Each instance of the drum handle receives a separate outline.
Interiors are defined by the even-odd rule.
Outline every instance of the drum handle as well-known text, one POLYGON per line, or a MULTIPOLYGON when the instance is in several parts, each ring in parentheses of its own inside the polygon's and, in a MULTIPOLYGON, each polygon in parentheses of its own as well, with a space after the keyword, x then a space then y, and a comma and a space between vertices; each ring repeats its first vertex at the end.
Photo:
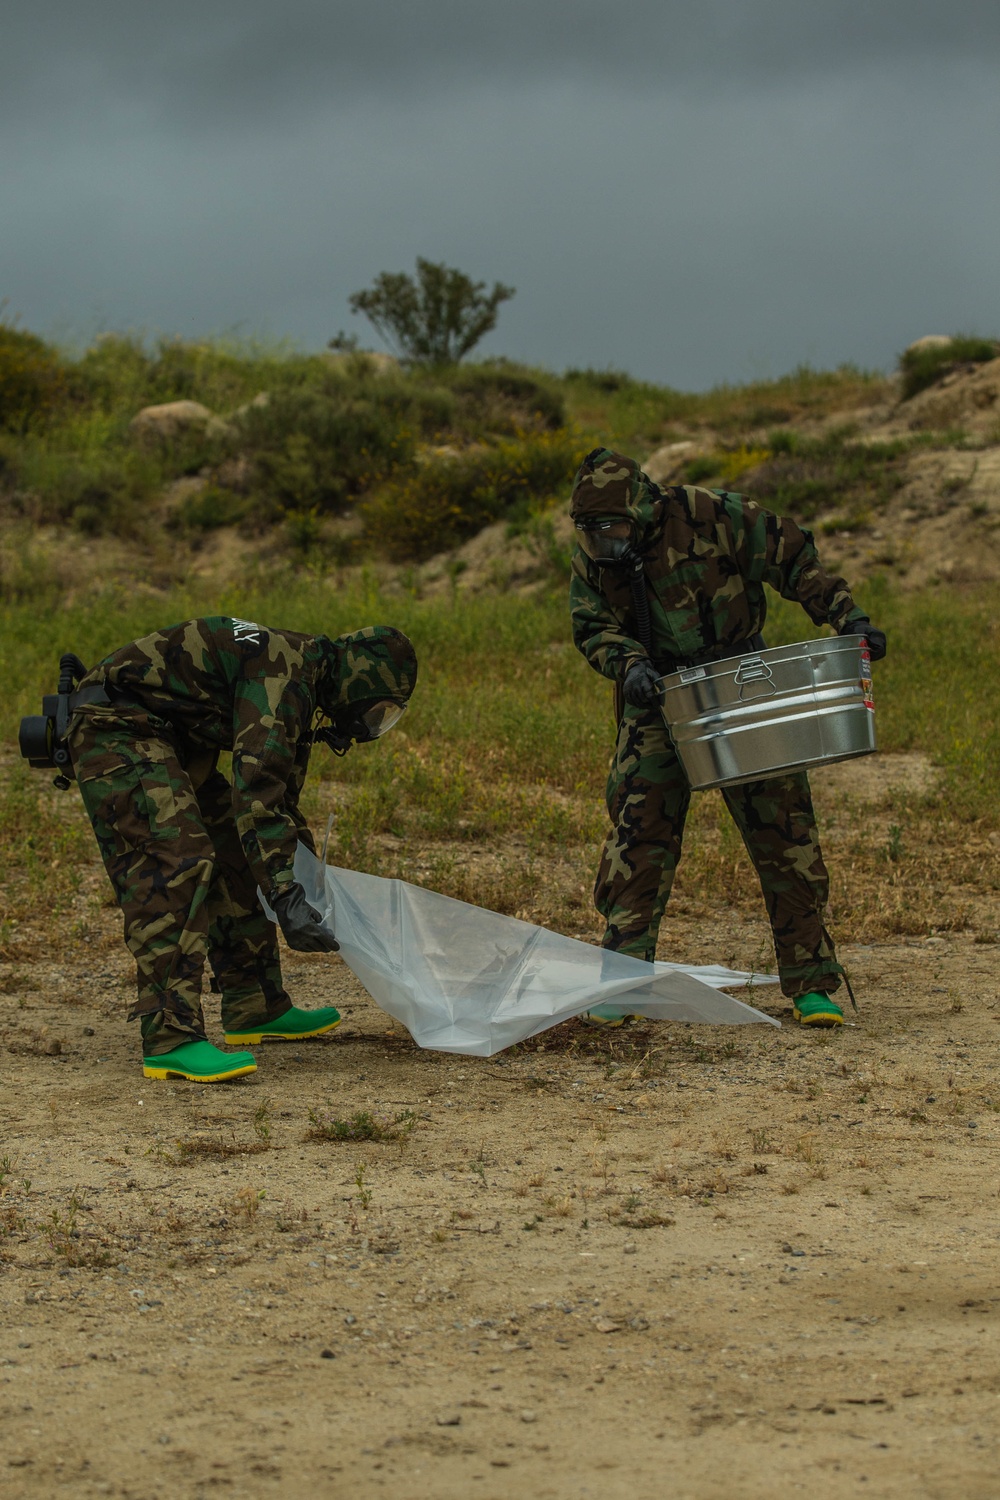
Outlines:
POLYGON ((766 684, 763 690, 754 692, 751 696, 756 697, 771 696, 777 691, 770 666, 759 656, 753 656, 742 659, 735 674, 734 681, 740 687, 739 700, 744 702, 744 689, 748 683, 761 683, 766 684))

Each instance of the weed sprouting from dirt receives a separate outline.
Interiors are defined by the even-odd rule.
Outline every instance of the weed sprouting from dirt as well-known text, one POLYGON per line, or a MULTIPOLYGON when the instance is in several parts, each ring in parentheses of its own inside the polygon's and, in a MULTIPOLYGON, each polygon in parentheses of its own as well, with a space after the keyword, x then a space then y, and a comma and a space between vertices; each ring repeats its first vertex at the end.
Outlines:
POLYGON ((310 1108, 308 1116, 310 1124, 304 1139, 311 1140, 345 1142, 363 1141, 384 1142, 399 1142, 407 1140, 417 1124, 417 1115, 407 1108, 393 1115, 361 1110, 342 1119, 310 1108))
POLYGON ((251 1140, 241 1140, 233 1133, 231 1137, 188 1137, 177 1140, 175 1146, 174 1164, 188 1164, 200 1158, 209 1157, 224 1158, 258 1154, 272 1149, 269 1135, 251 1140))
POLYGON ((371 1190, 367 1185, 365 1175, 366 1168, 364 1163, 359 1163, 356 1169, 354 1180, 357 1191, 356 1202, 361 1209, 366 1211, 370 1206, 373 1195, 371 1190))
POLYGON ((96 1270, 105 1268, 112 1260, 111 1237, 94 1219, 87 1208, 84 1198, 77 1190, 70 1194, 65 1209, 54 1208, 40 1226, 52 1251, 67 1267, 96 1270), (88 1216, 89 1223, 84 1223, 83 1214, 88 1216))
POLYGON ((254 1111, 253 1116, 253 1127, 257 1139, 270 1145, 271 1141, 271 1125, 272 1101, 268 1098, 264 1098, 254 1111))
POLYGON ((267 1195, 265 1189, 244 1186, 222 1205, 223 1211, 228 1218, 241 1220, 248 1224, 254 1222, 267 1195))

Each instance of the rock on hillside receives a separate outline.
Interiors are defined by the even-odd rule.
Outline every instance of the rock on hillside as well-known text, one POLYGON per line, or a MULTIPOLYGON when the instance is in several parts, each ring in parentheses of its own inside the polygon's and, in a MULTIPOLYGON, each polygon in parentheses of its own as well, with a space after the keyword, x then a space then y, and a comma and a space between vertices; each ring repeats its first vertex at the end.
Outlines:
POLYGON ((904 356, 925 352, 932 349, 949 347, 953 342, 953 338, 949 335, 939 334, 937 335, 926 335, 912 342, 904 351, 904 356))
POLYGON ((170 441, 189 431, 204 431, 213 417, 211 410, 200 403, 192 400, 179 400, 171 402, 148 406, 140 410, 130 421, 129 427, 134 436, 142 441, 170 441))
POLYGON ((682 482, 684 469, 690 462, 708 451, 704 446, 692 440, 668 443, 655 450, 643 463, 643 468, 647 475, 657 484, 673 484, 682 482))

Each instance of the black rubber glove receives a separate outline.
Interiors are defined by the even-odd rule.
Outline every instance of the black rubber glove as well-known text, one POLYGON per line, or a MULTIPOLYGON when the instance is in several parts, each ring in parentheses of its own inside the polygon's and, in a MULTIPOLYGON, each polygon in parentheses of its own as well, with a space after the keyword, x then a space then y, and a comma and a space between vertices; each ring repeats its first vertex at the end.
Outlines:
POLYGON ((643 708, 658 706, 661 700, 660 677, 648 659, 634 664, 627 672, 622 685, 623 696, 626 703, 632 707, 643 708))
POLYGON ((868 617, 857 617, 839 626, 838 635, 859 634, 865 637, 869 649, 870 657, 873 662, 881 660, 886 656, 887 642, 885 633, 873 625, 868 617))
POLYGON ((271 902, 283 934, 290 948, 303 952, 338 952, 340 946, 336 939, 321 930, 322 916, 307 900, 303 887, 299 883, 294 883, 272 898, 271 902))

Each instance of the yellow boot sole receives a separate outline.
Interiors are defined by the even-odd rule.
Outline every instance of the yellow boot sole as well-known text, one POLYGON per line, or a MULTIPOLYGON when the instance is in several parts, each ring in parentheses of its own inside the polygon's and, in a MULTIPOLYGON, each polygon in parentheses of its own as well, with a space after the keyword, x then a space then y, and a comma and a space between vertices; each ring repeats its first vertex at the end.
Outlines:
POLYGON ((182 1066, 159 1065, 151 1060, 143 1063, 143 1076, 150 1079, 164 1080, 170 1077, 179 1077, 198 1082, 210 1082, 225 1081, 257 1071, 255 1063, 213 1073, 205 1073, 186 1069, 182 1066))
POLYGON ((330 1032, 340 1024, 340 1018, 336 1021, 308 1031, 283 1033, 279 1032, 256 1032, 224 1033, 224 1039, 228 1045, 257 1044, 269 1041, 296 1041, 306 1039, 330 1032))
POLYGON ((844 1025, 844 1019, 842 1015, 836 1015, 829 1013, 823 1013, 812 1015, 803 1015, 797 1007, 793 1007, 793 1015, 796 1021, 802 1026, 822 1028, 831 1028, 844 1025))

